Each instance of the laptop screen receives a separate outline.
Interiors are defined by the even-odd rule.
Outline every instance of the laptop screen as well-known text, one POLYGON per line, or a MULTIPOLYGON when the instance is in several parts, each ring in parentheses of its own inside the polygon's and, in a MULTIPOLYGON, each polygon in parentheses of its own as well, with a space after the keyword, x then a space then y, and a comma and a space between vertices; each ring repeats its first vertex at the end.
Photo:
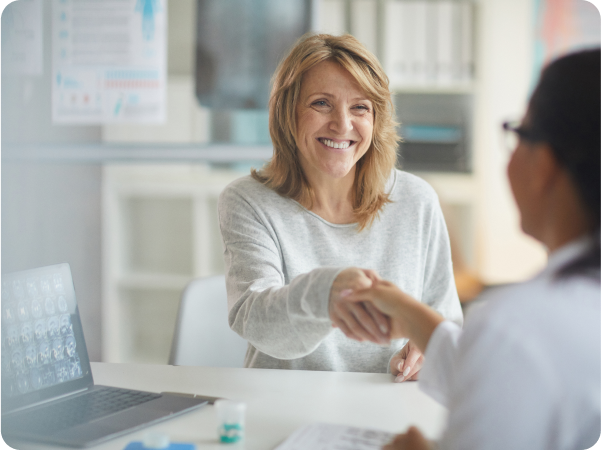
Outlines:
POLYGON ((76 388, 80 389, 91 383, 91 374, 88 357, 80 321, 69 264, 59 264, 25 271, 2 275, 1 291, 2 319, 1 335, 2 339, 1 363, 2 371, 2 408, 4 412, 6 401, 9 406, 19 407, 69 392, 76 388))

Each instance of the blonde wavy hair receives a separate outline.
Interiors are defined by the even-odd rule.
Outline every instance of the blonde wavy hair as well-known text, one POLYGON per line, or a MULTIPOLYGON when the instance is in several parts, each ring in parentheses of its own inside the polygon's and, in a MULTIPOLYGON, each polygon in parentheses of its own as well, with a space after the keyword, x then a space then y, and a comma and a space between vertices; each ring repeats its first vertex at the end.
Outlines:
POLYGON ((298 41, 289 54, 279 65, 272 79, 272 88, 269 103, 269 129, 274 149, 273 158, 259 171, 251 170, 252 177, 282 195, 311 208, 315 199, 313 190, 309 184, 300 164, 296 142, 296 111, 303 75, 311 68, 324 61, 333 61, 348 71, 367 95, 373 105, 374 117, 373 138, 370 146, 364 156, 357 162, 352 197, 353 209, 360 231, 370 226, 386 203, 390 202, 389 196, 385 191, 385 185, 396 162, 396 150, 399 139, 394 118, 394 110, 388 79, 376 57, 351 35, 335 36, 324 34, 307 34, 298 41))

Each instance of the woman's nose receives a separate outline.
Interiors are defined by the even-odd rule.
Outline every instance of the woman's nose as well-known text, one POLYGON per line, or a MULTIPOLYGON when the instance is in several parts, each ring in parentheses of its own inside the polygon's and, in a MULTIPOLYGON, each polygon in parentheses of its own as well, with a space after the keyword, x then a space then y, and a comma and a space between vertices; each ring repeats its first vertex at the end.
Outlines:
POLYGON ((330 125, 331 129, 336 132, 340 135, 344 135, 353 129, 352 116, 349 111, 342 109, 336 109, 332 114, 330 125))

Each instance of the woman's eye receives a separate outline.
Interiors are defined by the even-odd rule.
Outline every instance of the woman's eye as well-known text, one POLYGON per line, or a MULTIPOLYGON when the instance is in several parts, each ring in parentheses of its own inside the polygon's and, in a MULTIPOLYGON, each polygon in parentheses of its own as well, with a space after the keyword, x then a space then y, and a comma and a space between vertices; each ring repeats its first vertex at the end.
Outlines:
POLYGON ((326 101, 320 100, 318 101, 313 102, 313 105, 316 106, 327 106, 327 105, 326 101))
POLYGON ((362 113, 370 111, 370 108, 368 106, 364 105, 358 105, 353 108, 355 109, 362 113))

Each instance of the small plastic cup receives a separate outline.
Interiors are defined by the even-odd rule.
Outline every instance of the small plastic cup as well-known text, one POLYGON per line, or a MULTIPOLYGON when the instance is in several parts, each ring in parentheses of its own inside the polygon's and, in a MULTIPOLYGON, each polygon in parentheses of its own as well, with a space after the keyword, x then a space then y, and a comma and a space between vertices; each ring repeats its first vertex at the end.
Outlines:
POLYGON ((219 438, 222 443, 235 443, 240 441, 244 438, 245 424, 245 416, 246 404, 242 402, 238 401, 221 399, 216 401, 214 405, 217 414, 218 422, 218 432, 219 438))
POLYGON ((163 433, 157 432, 149 432, 144 435, 143 441, 143 445, 144 449, 168 449, 170 445, 170 440, 168 435, 163 433))

